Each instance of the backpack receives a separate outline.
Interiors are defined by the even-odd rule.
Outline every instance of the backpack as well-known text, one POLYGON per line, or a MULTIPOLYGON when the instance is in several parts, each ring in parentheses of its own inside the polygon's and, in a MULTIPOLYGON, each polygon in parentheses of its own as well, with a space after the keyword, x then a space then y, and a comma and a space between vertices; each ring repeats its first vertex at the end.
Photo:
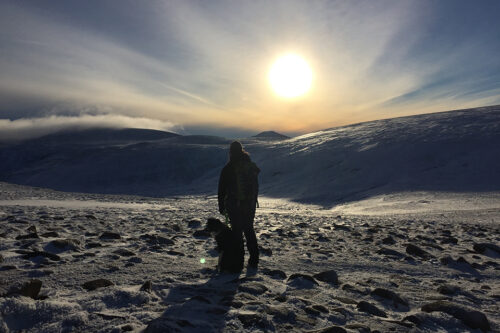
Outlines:
POLYGON ((234 169, 236 176, 237 198, 239 202, 246 201, 256 201, 258 194, 258 174, 260 170, 254 162, 248 161, 240 161, 234 165, 234 169))

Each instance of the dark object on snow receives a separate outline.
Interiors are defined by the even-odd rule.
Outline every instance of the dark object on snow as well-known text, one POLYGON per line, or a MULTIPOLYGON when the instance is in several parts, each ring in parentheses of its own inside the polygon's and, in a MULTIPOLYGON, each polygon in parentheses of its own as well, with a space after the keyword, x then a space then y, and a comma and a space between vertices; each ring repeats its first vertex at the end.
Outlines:
MULTIPOLYGON (((239 242, 240 240, 233 230, 232 230, 218 219, 214 218, 209 218, 207 221, 206 231, 213 233, 217 244, 217 249, 219 253, 218 269, 219 272, 240 273, 243 267, 244 254, 241 250, 239 242)), ((240 237, 241 239, 241 232, 240 237)))
POLYGON ((242 144, 236 141, 230 144, 230 160, 223 168, 220 175, 218 187, 218 198, 219 212, 229 218, 229 222, 232 230, 237 239, 236 240, 240 252, 244 253, 242 233, 244 233, 250 257, 248 264, 252 267, 257 267, 259 259, 259 252, 253 224, 257 202, 259 188, 258 177, 260 170, 251 160, 249 154, 243 150, 242 144))
POLYGON ((120 234, 112 232, 105 231, 99 238, 102 240, 115 239, 121 239, 121 238, 120 234))
POLYGON ((333 270, 329 270, 314 275, 313 277, 318 280, 324 282, 336 285, 339 283, 337 273, 333 270))
POLYGON ((141 291, 145 291, 150 293, 152 290, 152 282, 149 280, 145 282, 144 283, 141 287, 140 289, 141 291))
POLYGON ((425 312, 433 312, 435 311, 444 312, 462 321, 466 325, 474 329, 478 328, 484 331, 488 331, 491 329, 487 317, 481 312, 473 310, 470 310, 450 302, 444 301, 436 301, 422 306, 421 310, 425 312))
POLYGON ((499 254, 500 254, 500 246, 490 243, 475 243, 473 246, 474 251, 481 254, 485 253, 488 250, 496 252, 499 254))
POLYGON ((433 257, 432 255, 419 247, 415 245, 410 243, 411 244, 408 244, 406 248, 406 252, 411 255, 419 257, 423 259, 429 259, 433 257))
POLYGON ((32 298, 37 299, 39 293, 42 285, 41 281, 37 279, 34 279, 29 281, 22 284, 17 284, 11 287, 4 296, 14 296, 19 295, 32 298))
POLYGON ((386 318, 387 317, 386 313, 374 305, 365 301, 362 301, 357 304, 357 307, 360 311, 372 314, 373 315, 386 318))
POLYGON ((85 282, 82 286, 83 288, 89 291, 92 291, 97 289, 100 288, 114 285, 114 283, 106 279, 98 279, 94 280, 85 282))

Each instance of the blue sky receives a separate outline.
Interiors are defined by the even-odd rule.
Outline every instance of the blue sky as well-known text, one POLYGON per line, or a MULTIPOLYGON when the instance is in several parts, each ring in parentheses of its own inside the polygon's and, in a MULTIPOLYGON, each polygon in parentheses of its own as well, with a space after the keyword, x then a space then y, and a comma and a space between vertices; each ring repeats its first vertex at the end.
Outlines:
POLYGON ((0 130, 22 126, 35 126, 43 117, 48 131, 51 123, 58 124, 55 128, 81 121, 82 126, 93 126, 100 121, 107 126, 115 121, 117 127, 140 125, 186 133, 203 133, 240 136, 272 129, 291 134, 301 133, 368 120, 486 105, 500 104, 500 1, 421 0, 409 1, 113 1, 10 1, 0 0, 0 130), (277 57, 288 52, 299 54, 309 63, 313 71, 312 89, 307 95, 287 101, 274 94, 266 79, 270 66, 277 57))

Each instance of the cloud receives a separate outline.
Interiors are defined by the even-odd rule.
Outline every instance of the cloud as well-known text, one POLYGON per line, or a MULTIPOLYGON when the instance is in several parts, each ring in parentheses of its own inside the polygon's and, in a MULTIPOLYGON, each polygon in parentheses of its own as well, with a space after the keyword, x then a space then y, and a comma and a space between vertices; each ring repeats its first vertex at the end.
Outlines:
POLYGON ((170 122, 147 118, 123 116, 123 115, 107 114, 103 115, 62 116, 52 116, 41 118, 23 118, 15 120, 4 119, 0 119, 0 141, 13 141, 37 138, 45 135, 64 130, 73 130, 93 128, 136 128, 160 130, 174 132, 178 132, 181 128, 170 122))

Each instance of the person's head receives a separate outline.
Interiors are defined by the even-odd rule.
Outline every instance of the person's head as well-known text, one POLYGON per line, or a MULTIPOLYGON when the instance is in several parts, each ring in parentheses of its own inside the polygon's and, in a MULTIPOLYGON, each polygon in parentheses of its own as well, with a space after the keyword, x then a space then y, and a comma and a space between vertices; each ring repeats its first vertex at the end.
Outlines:
POLYGON ((242 145, 239 141, 235 141, 231 143, 229 151, 229 156, 231 161, 235 161, 239 159, 244 155, 248 155, 248 153, 243 149, 242 145))

